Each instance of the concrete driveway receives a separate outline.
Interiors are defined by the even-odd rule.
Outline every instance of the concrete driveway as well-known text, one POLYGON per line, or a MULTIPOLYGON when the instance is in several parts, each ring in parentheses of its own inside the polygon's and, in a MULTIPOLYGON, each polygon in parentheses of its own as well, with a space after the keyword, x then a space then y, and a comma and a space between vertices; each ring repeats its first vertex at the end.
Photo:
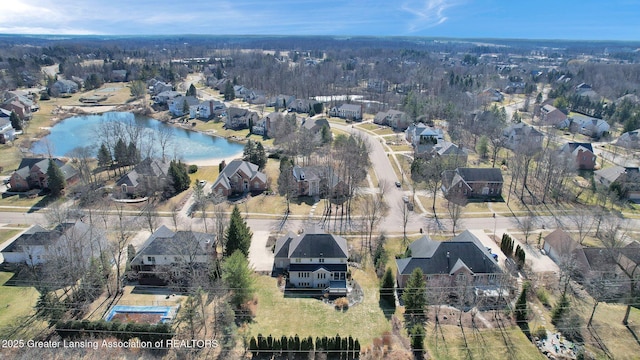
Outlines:
POLYGON ((266 247, 270 231, 253 231, 253 236, 249 251, 249 262, 255 271, 262 272, 271 272, 273 266, 274 256, 270 248, 266 247))

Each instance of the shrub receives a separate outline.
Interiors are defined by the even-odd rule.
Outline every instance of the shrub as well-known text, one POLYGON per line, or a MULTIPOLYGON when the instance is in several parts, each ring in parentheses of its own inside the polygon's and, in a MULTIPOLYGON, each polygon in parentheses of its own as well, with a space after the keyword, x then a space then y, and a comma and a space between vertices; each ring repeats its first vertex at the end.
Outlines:
POLYGON ((191 174, 196 173, 198 170, 198 166, 194 164, 190 165, 189 165, 188 169, 188 173, 191 174))
POLYGON ((547 337, 547 332, 545 327, 543 326, 539 326, 536 330, 534 335, 540 339, 541 340, 545 340, 547 337))
POLYGON ((349 305, 349 302, 347 298, 346 297, 342 297, 335 300, 334 304, 337 310, 344 310, 348 309, 349 305))
POLYGON ((539 288, 536 293, 536 295, 538 299, 544 306, 549 307, 550 305, 549 300, 549 296, 547 292, 544 288, 539 288))

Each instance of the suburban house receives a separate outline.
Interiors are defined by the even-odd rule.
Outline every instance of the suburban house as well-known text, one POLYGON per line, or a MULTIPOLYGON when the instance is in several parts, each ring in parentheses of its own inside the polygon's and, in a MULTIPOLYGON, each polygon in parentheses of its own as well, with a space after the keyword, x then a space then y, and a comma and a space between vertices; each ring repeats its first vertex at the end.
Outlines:
MULTIPOLYGON (((462 167, 466 166, 468 158, 467 152, 462 148, 458 146, 453 143, 446 141, 440 141, 434 148, 435 152, 434 156, 438 156, 442 158, 447 159, 447 163, 454 167, 462 167)), ((421 155, 416 153, 416 156, 421 155)))
POLYGON ((292 175, 296 183, 295 194, 299 196, 324 197, 328 195, 335 197, 343 194, 347 191, 345 183, 334 173, 330 167, 310 166, 304 168, 297 165, 292 168, 292 175))
POLYGON ((232 107, 227 110, 227 114, 225 123, 225 127, 229 129, 241 129, 248 128, 259 121, 259 117, 257 113, 246 109, 232 107))
POLYGON ((282 109, 289 109, 295 101, 297 99, 293 96, 287 95, 281 95, 283 94, 269 98, 266 102, 265 105, 271 107, 276 107, 282 109))
POLYGON ((538 149, 542 147, 542 143, 545 135, 543 134, 531 126, 523 123, 518 123, 507 127, 503 131, 503 136, 505 139, 505 147, 514 150, 521 148, 538 149))
POLYGON ((319 289, 327 291, 329 295, 342 296, 347 293, 346 279, 347 275, 347 262, 349 254, 346 238, 326 233, 316 226, 298 235, 290 232, 277 240, 274 253, 274 273, 285 273, 287 277, 287 284, 294 288, 300 288, 319 289))
POLYGON ((576 95, 583 97, 588 97, 592 100, 596 100, 600 98, 599 94, 593 90, 591 85, 585 83, 581 83, 575 87, 576 95))
POLYGON ((214 100, 208 100, 200 102, 197 106, 190 106, 190 118, 194 118, 203 119, 207 120, 212 118, 222 116, 226 113, 226 107, 223 102, 218 101, 214 100))
POLYGON ((187 114, 191 115, 191 108, 194 108, 194 116, 200 101, 196 97, 192 96, 178 96, 168 101, 169 111, 173 116, 182 116, 187 114), (188 109, 189 107, 189 112, 184 113, 185 105, 186 102, 188 109))
POLYGON ((288 110, 299 113, 309 113, 313 108, 315 113, 320 113, 323 111, 317 111, 316 109, 321 103, 315 100, 305 99, 296 99, 288 106, 288 110))
POLYGON ((635 129, 637 130, 630 131, 622 134, 616 141, 616 145, 630 149, 640 149, 640 129, 635 129))
POLYGON ((411 243, 408 247, 408 257, 396 259, 396 277, 399 290, 404 288, 412 272, 417 268, 421 269, 425 277, 427 294, 431 298, 430 303, 444 303, 454 299, 463 300, 467 303, 475 297, 482 297, 496 301, 504 294, 507 283, 508 275, 503 272, 489 249, 484 246, 476 236, 467 230, 448 241, 435 241, 426 235, 411 243))
POLYGON ((5 117, 1 117, 3 118, 0 118, 0 144, 4 144, 8 141, 10 141, 14 140, 15 136, 15 129, 12 127, 10 119, 5 117))
POLYGON ((561 156, 564 156, 573 161, 576 169, 583 170, 594 170, 596 163, 596 156, 593 151, 591 143, 579 143, 571 142, 565 144, 561 147, 560 152, 561 156))
POLYGON ((457 168, 454 170, 447 170, 442 173, 442 189, 447 199, 455 199, 459 198, 466 199, 480 199, 499 198, 501 195, 503 183, 502 171, 498 168, 457 168))
POLYGON ((54 89, 54 90, 58 92, 58 94, 69 94, 76 93, 79 89, 79 87, 77 83, 71 80, 62 79, 57 81, 52 85, 54 89))
POLYGON ((4 102, 10 102, 16 100, 25 106, 29 108, 30 112, 34 112, 38 111, 40 107, 36 101, 34 101, 34 94, 26 91, 21 91, 17 90, 15 91, 7 91, 4 95, 4 102))
POLYGON ((574 240, 571 235, 561 229, 557 229, 545 238, 545 243, 543 248, 552 260, 560 266, 573 268, 571 275, 575 280, 585 283, 595 280, 612 282, 605 284, 609 297, 614 298, 628 291, 630 284, 627 277, 622 271, 620 265, 631 271, 640 265, 640 248, 635 241, 623 247, 615 248, 591 247, 584 247, 574 240))
POLYGON ((404 131, 408 128, 411 121, 408 115, 404 112, 392 109, 385 112, 378 112, 374 118, 373 123, 381 125, 386 125, 398 130, 404 131))
POLYGON ((158 159, 148 157, 135 166, 133 170, 130 171, 119 179, 116 183, 117 188, 124 194, 133 195, 147 196, 164 189, 167 184, 168 173, 170 164, 169 159, 158 159))
POLYGON ((252 133, 254 134, 272 137, 274 134, 276 124, 284 119, 284 114, 280 112, 272 112, 256 122, 252 128, 252 133))
POLYGON ((500 102, 504 100, 504 95, 498 90, 491 88, 489 88, 484 90, 484 91, 480 93, 479 97, 485 101, 500 102))
POLYGON ((326 118, 313 119, 311 118, 303 118, 301 124, 301 128, 307 129, 311 134, 315 135, 316 140, 320 140, 322 136, 322 129, 325 128, 330 129, 330 124, 326 118))
POLYGON ((557 128, 568 128, 570 123, 566 114, 561 111, 552 105, 548 104, 543 106, 540 110, 540 119, 543 124, 553 126, 557 128))
POLYGON ((174 89, 173 88, 172 84, 160 81, 154 78, 147 82, 148 90, 152 97, 166 91, 171 91, 174 89))
POLYGON ((621 198, 622 198, 632 201, 640 201, 640 172, 638 167, 630 167, 615 166, 607 168, 601 169, 594 172, 594 178, 596 182, 610 189, 617 190, 621 198))
POLYGON ((363 108, 361 104, 343 104, 339 107, 335 107, 331 109, 330 114, 332 116, 338 117, 344 119, 356 121, 362 120, 363 108))
POLYGON ((0 105, 0 108, 6 110, 10 113, 15 112, 18 117, 22 120, 29 120, 32 116, 32 112, 30 106, 27 105, 21 102, 17 99, 13 99, 5 102, 0 105))
POLYGON ((415 148, 419 145, 424 144, 437 144, 439 141, 444 139, 444 134, 442 129, 432 127, 426 125, 422 123, 412 123, 405 131, 405 137, 408 142, 415 148))
POLYGON ((207 267, 217 258, 214 235, 200 232, 188 231, 179 231, 175 232, 162 225, 147 239, 130 263, 131 270, 135 273, 140 284, 147 285, 156 285, 165 283, 167 279, 171 278, 171 271, 177 277, 181 267, 189 267, 201 271, 203 275, 207 275, 207 267))
POLYGON ((268 186, 267 181, 267 176, 258 170, 258 166, 252 163, 239 159, 235 159, 225 166, 212 186, 212 193, 228 197, 234 194, 240 194, 248 192, 262 192, 266 190, 268 186))
MULTIPOLYGON (((95 244, 94 250, 101 248, 98 242, 102 242, 102 248, 105 248, 107 241, 103 233, 82 222, 79 221, 60 224, 51 230, 46 229, 38 225, 34 225, 17 237, 1 250, 2 255, 5 263, 16 264, 25 264, 29 266, 34 266, 41 265, 57 255, 62 251, 64 251, 74 243, 79 241, 95 244)), ((75 255, 77 259, 88 259, 99 254, 97 252, 91 253, 91 246, 74 246, 74 250, 80 251, 75 255)))
POLYGON ((169 103, 169 101, 170 101, 178 97, 182 96, 182 94, 176 91, 171 90, 167 90, 159 93, 154 97, 154 102, 159 105, 165 105, 169 103))
POLYGON ((599 138, 609 132, 610 128, 609 124, 606 121, 588 116, 579 114, 574 114, 568 119, 571 121, 570 128, 571 131, 575 131, 586 136, 589 136, 593 138, 599 138))
MULTIPOLYGON (((10 176, 9 183, 12 191, 27 191, 33 189, 44 189, 48 188, 48 180, 47 171, 50 159, 46 158, 23 158, 17 170, 10 176)), ((78 171, 68 163, 66 163, 58 159, 52 159, 60 169, 68 185, 77 181, 79 177, 78 171)))

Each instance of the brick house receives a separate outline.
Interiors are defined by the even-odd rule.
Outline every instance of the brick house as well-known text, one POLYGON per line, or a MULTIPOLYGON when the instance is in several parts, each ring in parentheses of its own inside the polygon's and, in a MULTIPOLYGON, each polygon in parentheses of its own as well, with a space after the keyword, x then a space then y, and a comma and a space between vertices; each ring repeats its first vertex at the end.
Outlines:
POLYGON ((472 199, 477 198, 481 199, 498 198, 501 196, 503 181, 501 170, 497 168, 457 168, 454 170, 447 170, 442 173, 442 188, 443 192, 448 199, 455 198, 461 198, 472 199))
MULTIPOLYGON (((47 171, 50 159, 46 158, 23 158, 17 170, 10 176, 9 183, 12 191, 27 191, 33 189, 44 189, 48 188, 48 180, 47 171)), ((75 183, 79 178, 79 172, 69 164, 57 159, 52 159, 60 169, 68 185, 75 183)))
POLYGON ((238 159, 235 159, 225 166, 212 186, 212 193, 228 197, 234 194, 240 194, 248 192, 263 192, 268 188, 267 176, 258 170, 258 166, 252 163, 238 159))
POLYGON ((596 165, 596 160, 597 158, 593 151, 592 145, 589 143, 582 143, 570 142, 563 145, 560 150, 560 155, 572 160, 576 169, 583 170, 594 170, 596 165))

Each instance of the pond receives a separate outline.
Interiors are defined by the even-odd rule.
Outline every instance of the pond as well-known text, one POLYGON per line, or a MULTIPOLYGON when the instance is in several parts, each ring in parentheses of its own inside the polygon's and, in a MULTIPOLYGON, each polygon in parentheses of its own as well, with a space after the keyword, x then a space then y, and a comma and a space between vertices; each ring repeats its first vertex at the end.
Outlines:
MULTIPOLYGON (((45 155, 50 152, 55 157, 66 156, 76 147, 91 147, 95 157, 100 144, 106 140, 104 129, 112 122, 118 122, 127 126, 134 125, 142 130, 144 142, 139 149, 143 157, 147 154, 159 158, 162 154, 159 138, 161 133, 170 132, 170 140, 165 149, 166 156, 181 159, 186 162, 191 162, 232 157, 242 153, 243 145, 229 141, 225 139, 169 125, 157 120, 143 116, 139 116, 128 112, 108 112, 100 115, 85 115, 68 118, 58 123, 51 128, 50 133, 42 139, 33 143, 31 149, 32 153, 45 155)), ((127 134, 123 130, 123 141, 128 142, 127 134)))

